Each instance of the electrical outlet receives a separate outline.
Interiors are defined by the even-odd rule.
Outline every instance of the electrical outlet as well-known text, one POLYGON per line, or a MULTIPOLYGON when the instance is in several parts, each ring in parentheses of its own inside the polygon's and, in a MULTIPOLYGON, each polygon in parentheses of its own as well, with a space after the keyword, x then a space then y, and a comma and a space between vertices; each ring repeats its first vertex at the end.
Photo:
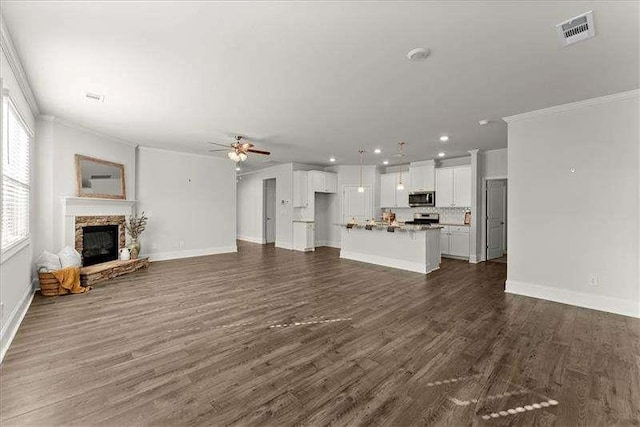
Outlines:
POLYGON ((598 280, 597 276, 593 275, 589 277, 589 284, 592 286, 598 286, 598 280))
POLYGON ((179 244, 179 246, 180 250, 184 249, 184 241, 180 241, 179 244))
POLYGON ((157 243, 152 243, 152 245, 151 245, 153 250, 157 250, 157 243))

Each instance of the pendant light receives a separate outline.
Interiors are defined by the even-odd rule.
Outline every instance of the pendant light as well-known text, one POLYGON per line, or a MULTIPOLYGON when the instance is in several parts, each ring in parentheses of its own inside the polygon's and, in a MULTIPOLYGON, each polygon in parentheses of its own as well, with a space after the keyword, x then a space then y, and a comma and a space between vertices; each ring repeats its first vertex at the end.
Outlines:
POLYGON ((364 193, 365 190, 363 184, 363 167, 364 151, 365 150, 361 149, 359 150, 360 156, 360 163, 359 178, 360 178, 358 190, 356 190, 360 193, 364 193))
MULTIPOLYGON (((404 191, 405 187, 402 181, 402 169, 400 169, 399 172, 399 181, 397 185, 397 190, 400 191, 404 191)), ((399 158, 403 158, 405 155, 403 151, 405 143, 400 141, 399 146, 399 158)))

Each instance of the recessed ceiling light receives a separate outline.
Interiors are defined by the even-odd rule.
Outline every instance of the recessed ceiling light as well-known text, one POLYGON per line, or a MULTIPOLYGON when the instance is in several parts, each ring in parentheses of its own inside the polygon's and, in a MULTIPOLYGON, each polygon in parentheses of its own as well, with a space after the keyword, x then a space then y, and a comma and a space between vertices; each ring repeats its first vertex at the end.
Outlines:
POLYGON ((382 163, 385 165, 388 165, 389 163, 389 161, 388 160, 384 160, 382 163))
POLYGON ((332 157, 328 160, 331 162, 335 162, 336 160, 336 158, 334 157, 332 157))
POLYGON ((441 142, 447 142, 449 140, 449 136, 447 135, 441 135, 439 139, 440 139, 441 142))
POLYGON ((237 171, 241 171, 241 168, 240 167, 236 167, 235 170, 237 171))
POLYGON ((374 149, 374 153, 377 154, 379 154, 383 151, 379 148, 375 148, 377 149, 374 149))
POLYGON ((445 153, 443 152, 439 152, 438 155, 440 157, 444 157, 445 155, 445 153))
POLYGON ((430 50, 429 49, 421 48, 415 48, 407 53, 407 58, 412 61, 416 62, 420 61, 424 61, 430 54, 430 50))
POLYGON ((479 125, 483 126, 489 124, 490 120, 486 119, 483 119, 478 122, 479 125))

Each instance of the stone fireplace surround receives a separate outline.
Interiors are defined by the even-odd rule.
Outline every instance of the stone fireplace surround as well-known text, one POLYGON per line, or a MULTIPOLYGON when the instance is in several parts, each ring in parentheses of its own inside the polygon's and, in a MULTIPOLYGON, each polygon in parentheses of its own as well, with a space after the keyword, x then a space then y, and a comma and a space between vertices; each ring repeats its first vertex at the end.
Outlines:
POLYGON ((74 197, 66 197, 62 199, 63 209, 63 220, 64 228, 62 246, 72 246, 80 253, 82 253, 82 227, 92 225, 119 225, 119 249, 123 248, 126 243, 126 237, 124 225, 127 217, 133 214, 136 202, 132 200, 102 199, 74 197))
POLYGON ((125 247, 126 243, 125 227, 126 219, 124 215, 104 215, 100 216, 75 216, 75 248, 78 253, 82 254, 84 241, 83 236, 83 228, 87 226, 118 225, 118 252, 125 247))

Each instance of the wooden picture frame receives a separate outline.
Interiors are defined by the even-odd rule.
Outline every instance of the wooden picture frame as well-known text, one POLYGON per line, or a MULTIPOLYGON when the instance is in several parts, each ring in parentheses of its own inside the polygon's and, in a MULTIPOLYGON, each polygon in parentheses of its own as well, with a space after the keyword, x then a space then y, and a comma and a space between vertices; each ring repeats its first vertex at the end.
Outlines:
POLYGON ((118 163, 92 157, 78 154, 75 154, 76 182, 76 193, 78 197, 94 198, 117 199, 126 200, 126 188, 125 169, 123 164, 118 163), (105 165, 119 168, 121 177, 120 194, 111 194, 91 193, 83 192, 81 162, 83 161, 89 161, 105 165))

